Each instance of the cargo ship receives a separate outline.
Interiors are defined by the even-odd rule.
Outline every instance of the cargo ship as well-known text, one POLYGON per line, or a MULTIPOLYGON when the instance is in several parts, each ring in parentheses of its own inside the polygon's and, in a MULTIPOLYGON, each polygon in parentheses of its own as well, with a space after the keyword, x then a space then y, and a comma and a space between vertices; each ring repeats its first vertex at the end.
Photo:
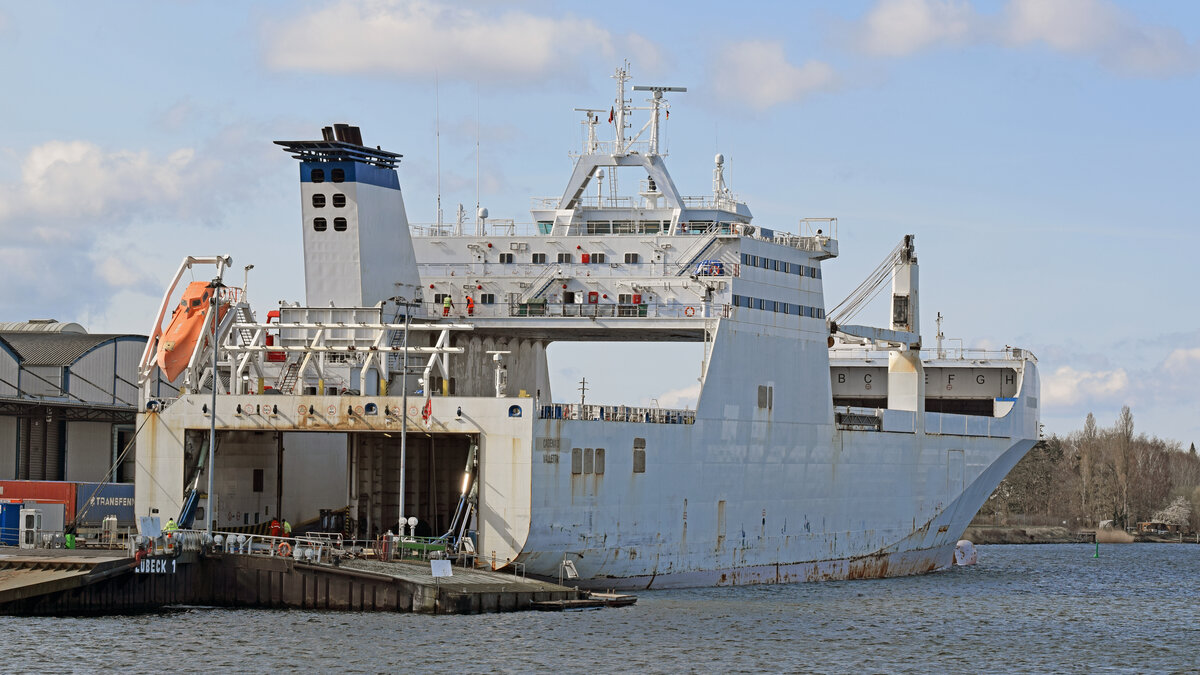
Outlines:
MULTIPOLYGON (((534 200, 528 225, 460 210, 452 223, 409 224, 397 169, 402 155, 366 145, 358 127, 326 126, 318 140, 275 141, 299 163, 305 301, 271 307, 262 320, 242 288, 223 281, 232 261, 224 256, 186 259, 164 296, 141 366, 143 412, 138 421, 136 503, 139 514, 180 514, 222 530, 256 525, 284 513, 295 522, 338 512, 349 536, 372 537, 389 531, 430 538, 483 563, 596 588, 662 588, 884 577, 928 572, 951 564, 956 543, 983 502, 1038 438, 1038 362, 1027 350, 968 351, 925 348, 921 335, 916 237, 905 233, 873 274, 843 303, 828 308, 823 289, 825 265, 839 255, 837 219, 799 218, 794 231, 760 225, 727 184, 723 156, 715 157, 711 194, 685 195, 674 185, 658 138, 676 87, 634 86, 646 105, 631 103, 628 65, 617 69, 614 104, 583 110, 584 141, 562 194, 534 200), (627 402, 572 402, 551 388, 547 346, 559 341, 697 343, 703 347, 695 409, 670 409, 627 402), (194 312, 186 335, 216 334, 216 341, 196 340, 169 390, 156 384, 165 333, 163 323, 186 269, 213 266, 210 300, 221 311, 194 312), (889 321, 877 326, 851 323, 878 293, 887 299, 889 321)), ((641 382, 655 374, 631 369, 622 376, 641 382)))

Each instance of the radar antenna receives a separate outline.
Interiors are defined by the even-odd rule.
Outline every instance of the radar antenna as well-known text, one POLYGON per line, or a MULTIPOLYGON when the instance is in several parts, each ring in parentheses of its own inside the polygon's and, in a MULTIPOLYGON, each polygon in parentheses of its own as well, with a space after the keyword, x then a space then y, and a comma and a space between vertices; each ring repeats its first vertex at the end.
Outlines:
POLYGON ((663 96, 663 92, 687 92, 686 87, 676 87, 652 85, 648 86, 638 85, 633 87, 633 91, 648 91, 653 93, 652 98, 647 101, 651 103, 650 135, 648 152, 652 155, 659 155, 659 142, 660 112, 665 107, 670 108, 663 96))

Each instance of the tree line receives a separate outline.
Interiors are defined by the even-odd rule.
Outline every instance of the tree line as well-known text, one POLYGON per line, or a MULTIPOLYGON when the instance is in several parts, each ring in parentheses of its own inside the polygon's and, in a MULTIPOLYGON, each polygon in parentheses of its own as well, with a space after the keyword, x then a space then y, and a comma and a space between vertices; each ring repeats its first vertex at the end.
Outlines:
POLYGON ((1038 442, 1000 484, 981 509, 977 522, 1004 524, 1060 524, 1063 520, 1073 527, 1094 527, 1110 519, 1116 527, 1133 528, 1139 522, 1172 519, 1192 531, 1200 531, 1200 460, 1193 442, 1186 452, 1180 443, 1135 433, 1133 416, 1129 407, 1125 405, 1112 427, 1099 427, 1093 415, 1089 413, 1082 429, 1065 436, 1053 435, 1038 442))

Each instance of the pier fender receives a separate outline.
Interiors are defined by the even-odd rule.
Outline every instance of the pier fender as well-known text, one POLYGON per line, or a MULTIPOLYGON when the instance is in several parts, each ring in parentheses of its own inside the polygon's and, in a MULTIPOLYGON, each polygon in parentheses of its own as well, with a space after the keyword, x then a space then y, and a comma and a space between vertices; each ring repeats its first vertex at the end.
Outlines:
POLYGON ((959 566, 967 566, 977 564, 978 558, 977 549, 971 541, 963 539, 957 542, 954 553, 954 565, 959 566))

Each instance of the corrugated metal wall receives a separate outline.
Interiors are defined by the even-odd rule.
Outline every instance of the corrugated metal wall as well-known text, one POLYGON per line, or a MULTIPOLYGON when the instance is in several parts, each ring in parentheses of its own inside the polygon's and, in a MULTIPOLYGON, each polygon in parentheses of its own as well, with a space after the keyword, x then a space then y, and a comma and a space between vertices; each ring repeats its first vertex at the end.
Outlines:
POLYGON ((61 389, 61 380, 64 368, 56 366, 27 366, 21 377, 21 386, 24 396, 40 396, 58 398, 63 396, 61 389))
POLYGON ((63 422, 53 408, 47 408, 45 417, 40 416, 19 418, 19 434, 20 438, 18 479, 34 480, 63 480, 62 458, 63 422))
POLYGON ((69 386, 71 394, 85 401, 106 404, 113 404, 112 390, 115 368, 115 345, 109 342, 94 349, 78 359, 70 368, 69 386))
POLYGON ((0 349, 0 396, 15 396, 18 376, 18 366, 14 357, 6 349, 0 349))

